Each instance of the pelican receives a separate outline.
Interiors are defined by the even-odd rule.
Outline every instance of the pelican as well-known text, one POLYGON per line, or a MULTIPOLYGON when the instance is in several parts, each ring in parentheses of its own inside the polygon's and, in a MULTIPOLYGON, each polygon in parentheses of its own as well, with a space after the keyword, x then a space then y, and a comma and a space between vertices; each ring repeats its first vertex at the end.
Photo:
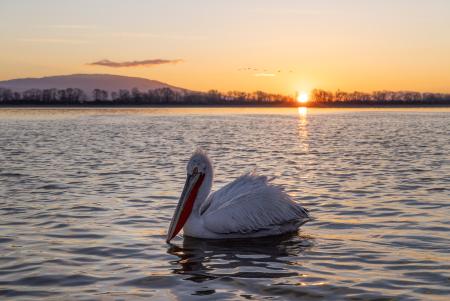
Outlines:
POLYGON ((307 209, 296 203, 281 187, 273 185, 267 177, 251 173, 245 174, 218 190, 210 194, 213 178, 213 168, 210 160, 204 151, 198 149, 191 157, 187 165, 187 178, 180 198, 169 227, 166 242, 168 243, 183 229, 185 236, 206 239, 222 239, 253 238, 277 235, 295 231, 310 219, 307 209))

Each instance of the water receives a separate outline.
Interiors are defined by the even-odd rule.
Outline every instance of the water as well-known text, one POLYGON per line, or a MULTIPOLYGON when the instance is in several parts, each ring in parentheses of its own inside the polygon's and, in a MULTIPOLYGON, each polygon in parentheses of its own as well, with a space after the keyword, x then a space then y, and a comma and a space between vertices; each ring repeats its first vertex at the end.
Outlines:
POLYGON ((41 110, 1 109, 0 117, 0 298, 10 300, 205 300, 226 299, 241 300, 338 299, 369 300, 400 299, 447 300, 450 291, 450 109, 369 109, 361 110, 339 109, 135 109, 41 110), (171 246, 165 243, 166 230, 184 183, 186 161, 197 145, 206 148, 216 167, 216 188, 245 172, 256 168, 262 174, 277 176, 276 182, 283 185, 292 196, 310 210, 315 220, 303 226, 298 234, 252 241, 223 242, 176 238, 171 246))

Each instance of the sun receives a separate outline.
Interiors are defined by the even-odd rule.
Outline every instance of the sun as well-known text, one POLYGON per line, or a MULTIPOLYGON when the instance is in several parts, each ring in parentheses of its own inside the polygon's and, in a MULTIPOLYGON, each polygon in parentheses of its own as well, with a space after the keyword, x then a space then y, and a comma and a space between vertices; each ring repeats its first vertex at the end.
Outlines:
POLYGON ((309 98, 309 96, 307 92, 302 92, 298 94, 297 98, 297 102, 304 104, 308 102, 309 98))

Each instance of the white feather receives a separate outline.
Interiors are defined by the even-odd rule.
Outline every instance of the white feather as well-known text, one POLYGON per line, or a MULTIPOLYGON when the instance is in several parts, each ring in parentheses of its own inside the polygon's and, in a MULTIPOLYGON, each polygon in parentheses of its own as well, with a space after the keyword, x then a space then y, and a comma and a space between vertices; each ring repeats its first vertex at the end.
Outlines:
POLYGON ((217 233, 248 233, 263 230, 267 230, 276 225, 281 225, 297 221, 302 221, 309 218, 308 214, 301 206, 297 204, 279 187, 271 184, 265 176, 260 176, 253 174, 246 174, 212 194, 205 203, 209 207, 202 214, 205 227, 211 231, 217 233))

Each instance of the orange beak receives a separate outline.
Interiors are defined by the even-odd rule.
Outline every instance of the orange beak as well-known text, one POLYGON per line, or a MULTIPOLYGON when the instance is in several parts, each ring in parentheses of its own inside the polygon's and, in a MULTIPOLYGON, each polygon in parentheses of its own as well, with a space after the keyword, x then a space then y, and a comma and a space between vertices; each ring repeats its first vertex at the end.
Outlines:
POLYGON ((202 173, 197 173, 193 174, 188 174, 185 185, 176 209, 172 218, 166 240, 167 244, 179 233, 185 224, 189 217, 192 211, 200 187, 203 182, 205 175, 202 173))

